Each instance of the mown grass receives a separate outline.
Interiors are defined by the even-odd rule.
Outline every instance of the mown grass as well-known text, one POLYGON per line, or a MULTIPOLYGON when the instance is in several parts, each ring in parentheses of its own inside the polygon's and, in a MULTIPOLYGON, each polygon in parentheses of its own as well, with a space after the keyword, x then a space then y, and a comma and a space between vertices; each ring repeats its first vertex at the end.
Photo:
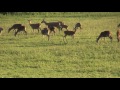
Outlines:
MULTIPOLYGON (((72 30, 74 25, 76 22, 80 22, 82 26, 83 29, 81 31, 78 29, 73 40, 69 35, 67 38, 67 42, 66 44, 63 40, 63 31, 59 33, 57 29, 56 30, 56 34, 55 36, 51 35, 50 40, 51 41, 47 41, 47 37, 43 38, 41 34, 39 33, 38 35, 37 31, 33 33, 32 29, 29 25, 27 20, 31 19, 33 23, 42 21, 44 17, 39 17, 42 16, 38 14, 32 15, 21 15, 23 16, 18 15, 14 15, 14 17, 10 16, 12 15, 1 16, 0 20, 0 24, 4 29, 0 38, 0 77, 3 78, 58 78, 92 78, 116 78, 120 77, 120 65, 119 67, 120 61, 119 62, 120 54, 119 56, 120 50, 120 45, 117 41, 116 36, 117 25, 119 24, 120 18, 118 17, 120 14, 119 12, 82 12, 80 13, 71 13, 68 17, 68 14, 64 14, 64 16, 58 17, 49 17, 49 13, 48 12, 48 17, 45 18, 47 22, 54 21, 62 21, 69 26, 68 29, 72 30), (15 23, 21 23, 25 25, 26 25, 28 34, 27 36, 22 33, 19 33, 15 38, 13 30, 9 33, 7 33, 8 28, 15 23), (102 39, 97 43, 96 44, 96 39, 100 33, 100 32, 105 30, 109 30, 112 32, 113 38, 113 42, 111 43, 108 37, 106 40, 102 39)), ((41 27, 44 28, 44 26, 42 23, 41 27)))

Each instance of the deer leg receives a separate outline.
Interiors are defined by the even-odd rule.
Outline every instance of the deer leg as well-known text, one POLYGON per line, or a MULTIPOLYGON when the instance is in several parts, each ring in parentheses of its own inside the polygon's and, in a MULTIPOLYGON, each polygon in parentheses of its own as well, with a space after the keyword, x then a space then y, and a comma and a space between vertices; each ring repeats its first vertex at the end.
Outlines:
POLYGON ((48 36, 48 40, 49 42, 49 37, 51 36, 47 35, 48 36))
POLYGON ((38 32, 39 34, 39 30, 38 28, 38 32))
POLYGON ((74 35, 72 35, 73 40, 74 39, 74 35))
POLYGON ((28 32, 24 31, 26 35, 28 34, 26 33, 28 32))
POLYGON ((105 41, 105 36, 104 38, 104 43, 105 41))
MULTIPOLYGON (((65 40, 67 35, 64 35, 63 38, 64 43, 65 42, 64 38, 65 38, 65 40)), ((66 41, 67 41, 67 40, 66 39, 66 41)))
POLYGON ((53 31, 54 33, 55 36, 55 30, 53 31))
POLYGON ((98 42, 101 37, 99 36, 96 41, 98 44, 98 42))
POLYGON ((16 36, 19 31, 16 31, 14 35, 16 36))
POLYGON ((112 43, 112 37, 110 35, 109 37, 112 43))

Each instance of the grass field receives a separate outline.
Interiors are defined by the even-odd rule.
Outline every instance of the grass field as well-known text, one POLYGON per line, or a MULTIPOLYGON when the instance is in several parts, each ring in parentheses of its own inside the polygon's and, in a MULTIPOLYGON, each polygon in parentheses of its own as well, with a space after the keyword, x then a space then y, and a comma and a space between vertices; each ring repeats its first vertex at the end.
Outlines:
MULTIPOLYGON (((63 13, 57 12, 55 13, 45 12, 39 14, 37 12, 33 14, 27 14, 9 15, 11 14, 5 15, 0 15, 0 27, 1 27, 5 28, 0 36, 0 77, 3 78, 116 78, 120 77, 120 43, 117 42, 116 36, 117 26, 120 22, 120 12, 75 12, 63 13), (68 43, 63 42, 63 37, 64 33, 63 32, 65 29, 59 33, 59 32, 56 28, 56 35, 51 35, 50 37, 50 41, 47 40, 47 37, 42 38, 44 37, 40 34, 42 33, 37 33, 37 31, 33 32, 28 22, 29 19, 32 20, 32 23, 40 23, 43 19, 44 17, 47 22, 58 21, 63 21, 66 25, 70 26, 67 29, 72 30, 75 24, 75 23, 80 22, 82 26, 83 29, 81 30, 78 29, 75 35, 75 37, 73 40, 70 36, 66 37, 68 42, 68 43), (27 28, 28 35, 27 36, 22 33, 19 33, 15 38, 14 34, 14 30, 9 33, 8 32, 8 28, 12 26, 15 23, 20 23, 24 24, 27 28), (96 43, 96 39, 100 33, 101 32, 105 30, 110 30, 112 33, 113 38, 113 42, 111 43, 109 38, 106 38, 106 40, 102 39, 99 40, 99 43, 96 43)), ((43 28, 46 26, 43 24, 41 24, 41 28, 43 28)))

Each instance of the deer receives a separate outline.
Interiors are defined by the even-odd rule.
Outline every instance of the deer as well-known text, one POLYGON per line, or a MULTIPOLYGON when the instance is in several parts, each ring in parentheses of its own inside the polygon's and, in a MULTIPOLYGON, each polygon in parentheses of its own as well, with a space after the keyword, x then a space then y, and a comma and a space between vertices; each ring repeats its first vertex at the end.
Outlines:
POLYGON ((27 34, 26 27, 23 25, 19 27, 18 28, 14 34, 15 37, 19 31, 20 33, 21 31, 25 32, 26 36, 27 34))
POLYGON ((73 30, 75 31, 69 31, 71 30, 64 31, 65 36, 64 34, 63 38, 63 42, 65 37, 66 40, 66 36, 72 36, 73 40, 74 39, 74 35, 75 35, 77 29, 73 30))
POLYGON ((0 26, 0 36, 3 30, 2 26, 1 28, 0 26))
POLYGON ((120 29, 118 29, 116 35, 117 33, 117 39, 119 43, 120 41, 120 29))
POLYGON ((76 23, 74 29, 78 29, 78 28, 82 29, 81 26, 81 24, 80 23, 76 23))
POLYGON ((30 19, 29 21, 28 19, 29 23, 29 24, 33 30, 34 33, 34 29, 37 29, 39 34, 40 27, 40 23, 32 24, 30 19))
POLYGON ((23 25, 21 24, 13 24, 8 30, 8 34, 11 30, 15 30, 14 31, 23 25))
POLYGON ((61 21, 55 22, 51 22, 47 23, 43 18, 43 21, 40 23, 43 23, 49 27, 53 26, 54 27, 58 28, 60 32, 60 25, 64 25, 63 24, 61 21))
POLYGON ((109 37, 111 39, 111 43, 113 38, 111 32, 109 31, 104 31, 102 32, 101 32, 96 41, 98 44, 99 39, 103 37, 106 38, 104 37, 109 37))
POLYGON ((53 26, 48 26, 48 28, 50 31, 50 33, 53 32, 55 36, 55 27, 53 26))
POLYGON ((48 38, 48 42, 49 41, 50 35, 49 34, 50 32, 48 28, 44 28, 41 30, 41 34, 44 36, 45 34, 48 38))
POLYGON ((64 27, 67 31, 68 25, 60 24, 58 28, 60 28, 61 31, 64 27))

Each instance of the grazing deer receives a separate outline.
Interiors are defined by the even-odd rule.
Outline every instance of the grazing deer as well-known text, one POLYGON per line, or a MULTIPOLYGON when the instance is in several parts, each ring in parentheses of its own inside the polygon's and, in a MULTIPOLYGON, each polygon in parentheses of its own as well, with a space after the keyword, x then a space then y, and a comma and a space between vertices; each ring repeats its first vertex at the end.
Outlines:
POLYGON ((37 29, 39 34, 40 27, 40 23, 32 24, 30 19, 29 21, 28 19, 29 23, 29 24, 33 30, 34 33, 34 29, 37 29))
POLYGON ((18 28, 14 35, 16 36, 18 32, 22 32, 21 31, 25 32, 26 36, 27 35, 26 28, 25 26, 22 26, 18 27, 18 28))
POLYGON ((76 23, 74 29, 78 29, 78 28, 82 29, 81 26, 81 24, 80 23, 76 23))
POLYGON ((49 27, 53 26, 54 27, 58 28, 60 32, 60 25, 63 25, 63 23, 59 21, 60 22, 51 22, 47 23, 43 18, 43 21, 40 23, 43 23, 49 27))
POLYGON ((15 30, 22 26, 22 24, 13 24, 12 27, 11 26, 8 30, 8 34, 12 29, 15 30))
POLYGON ((46 35, 48 37, 48 41, 49 41, 49 37, 50 37, 49 33, 50 33, 48 29, 49 28, 43 28, 45 29, 41 30, 41 34, 44 35, 46 35))
POLYGON ((112 43, 112 39, 113 39, 110 31, 103 31, 103 33, 102 31, 96 41, 98 44, 99 39, 103 37, 106 38, 104 37, 109 37, 111 40, 112 43))
POLYGON ((120 29, 118 29, 116 35, 117 33, 117 39, 119 43, 120 40, 120 29))
POLYGON ((63 39, 64 41, 64 37, 66 40, 66 36, 72 36, 72 38, 74 38, 74 34, 75 34, 77 29, 73 30, 75 31, 68 31, 70 30, 64 31, 65 36, 64 34, 63 39))

